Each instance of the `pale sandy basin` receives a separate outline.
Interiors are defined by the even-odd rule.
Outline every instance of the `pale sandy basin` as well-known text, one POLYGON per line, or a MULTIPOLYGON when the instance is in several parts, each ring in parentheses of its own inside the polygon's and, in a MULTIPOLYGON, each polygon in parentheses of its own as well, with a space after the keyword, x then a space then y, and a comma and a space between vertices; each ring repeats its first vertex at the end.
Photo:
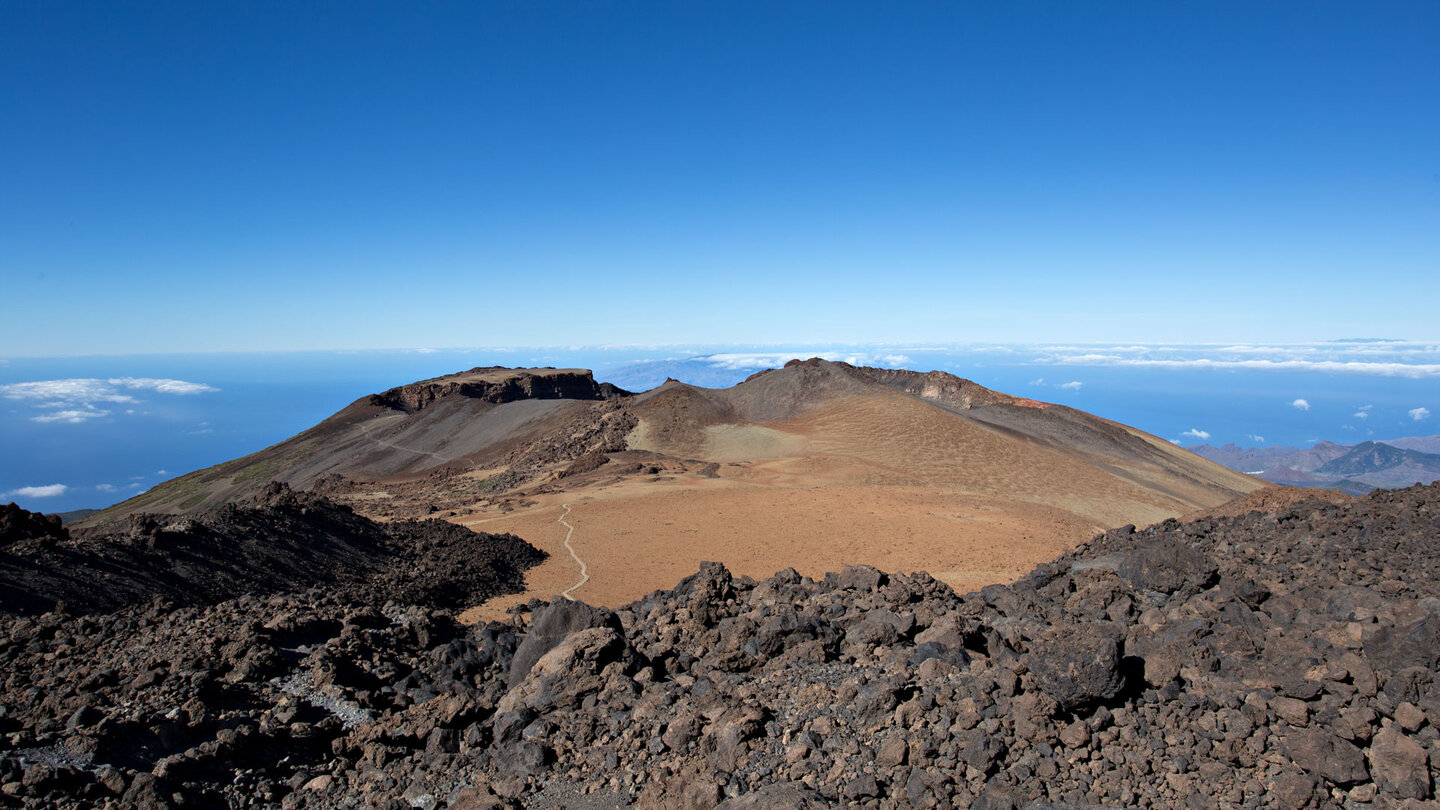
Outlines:
POLYGON ((888 572, 925 570, 962 592, 1015 578, 1103 528, 1059 509, 919 486, 822 485, 802 487, 756 485, 732 480, 683 477, 668 481, 627 485, 536 497, 536 505, 504 515, 481 513, 458 521, 478 531, 511 532, 551 554, 549 560, 526 573, 527 593, 498 599, 464 614, 469 622, 498 618, 509 608, 534 596, 550 599, 578 581, 579 568, 563 544, 567 528, 557 521, 570 503, 571 545, 587 564, 590 580, 571 594, 576 599, 614 608, 655 590, 671 588, 707 560, 723 562, 734 574, 763 578, 789 567, 816 578, 849 564, 869 564, 888 572))

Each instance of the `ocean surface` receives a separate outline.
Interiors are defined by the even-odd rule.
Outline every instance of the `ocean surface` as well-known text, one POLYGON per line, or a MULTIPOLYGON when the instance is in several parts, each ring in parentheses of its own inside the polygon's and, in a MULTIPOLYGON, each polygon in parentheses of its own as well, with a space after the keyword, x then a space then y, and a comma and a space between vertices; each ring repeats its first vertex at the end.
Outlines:
POLYGON ((721 346, 594 347, 227 354, 191 354, 54 358, 0 358, 0 499, 46 513, 108 506, 181 474, 248 454, 297 434, 368 393, 478 366, 545 366, 593 368, 598 379, 638 392, 673 378, 708 387, 726 387, 791 358, 817 356, 859 364, 947 371, 1002 392, 1069 405, 1185 445, 1309 446, 1323 439, 1343 443, 1440 433, 1440 343, 1356 340, 1288 346, 1194 345, 721 346))

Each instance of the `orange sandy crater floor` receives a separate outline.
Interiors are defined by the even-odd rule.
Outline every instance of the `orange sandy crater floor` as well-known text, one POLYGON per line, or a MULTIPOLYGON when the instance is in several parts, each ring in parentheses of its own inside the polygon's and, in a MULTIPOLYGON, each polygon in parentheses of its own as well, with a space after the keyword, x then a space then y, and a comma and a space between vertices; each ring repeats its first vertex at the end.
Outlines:
POLYGON ((707 560, 723 562, 734 574, 762 578, 789 567, 815 579, 849 564, 868 564, 888 572, 926 571, 961 592, 1014 579, 1110 526, 1128 523, 1143 525, 1186 512, 1216 493, 1189 486, 1158 467, 1133 466, 1134 477, 1156 476, 1154 488, 1110 474, 1081 457, 962 420, 919 401, 883 392, 832 399, 789 421, 769 424, 693 426, 671 434, 645 422, 630 435, 631 449, 659 452, 669 458, 702 458, 720 465, 714 478, 691 473, 616 478, 602 467, 587 482, 571 479, 556 482, 570 491, 527 497, 527 508, 505 513, 475 505, 476 513, 454 520, 481 531, 511 532, 550 553, 549 561, 527 572, 527 593, 498 599, 464 614, 470 620, 496 618, 532 597, 550 598, 576 585, 581 569, 564 545, 567 527, 558 520, 570 505, 571 546, 587 567, 590 579, 569 595, 589 603, 615 607, 676 584, 707 560))
POLYGON ((777 486, 723 478, 681 476, 663 480, 627 483, 536 497, 534 506, 504 514, 483 512, 455 520, 478 531, 513 533, 551 554, 549 560, 526 573, 527 592, 499 598, 465 612, 463 620, 480 621, 504 617, 506 610, 533 597, 552 598, 580 580, 580 568, 564 545, 567 532, 561 516, 574 528, 569 543, 588 568, 589 581, 572 592, 571 598, 615 608, 655 590, 671 588, 707 560, 722 561, 734 574, 763 578, 789 567, 814 578, 849 564, 869 564, 888 572, 924 570, 962 592, 1016 578, 1104 527, 1064 511, 1036 504, 976 496, 933 487, 832 484, 777 486))

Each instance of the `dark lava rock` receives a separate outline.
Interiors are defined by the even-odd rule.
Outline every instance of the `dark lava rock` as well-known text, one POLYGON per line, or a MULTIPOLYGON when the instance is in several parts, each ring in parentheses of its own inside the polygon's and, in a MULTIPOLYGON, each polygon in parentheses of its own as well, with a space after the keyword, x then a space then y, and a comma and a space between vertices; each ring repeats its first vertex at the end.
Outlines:
POLYGON ((47 546, 68 539, 70 532, 63 526, 60 516, 30 512, 11 502, 0 506, 0 548, 30 542, 47 546))
POLYGON ((1356 746, 1322 729, 1297 729, 1292 731, 1286 745, 1293 761, 1314 775, 1321 776, 1338 785, 1348 785, 1366 781, 1369 776, 1364 755, 1356 746))
POLYGON ((1199 590, 1212 584, 1217 572, 1215 564, 1204 554, 1177 538, 1142 546, 1123 556, 1117 566, 1118 572, 1130 587, 1137 591, 1153 591, 1169 594, 1188 589, 1199 590))
POLYGON ((581 602, 562 599, 550 604, 535 614, 529 630, 516 652, 507 677, 507 685, 512 688, 520 683, 538 660, 572 634, 581 630, 599 627, 609 627, 617 631, 621 630, 619 621, 613 612, 603 608, 597 608, 581 602))
POLYGON ((1421 667, 1432 670, 1440 665, 1440 615, 1432 613, 1417 621, 1401 626, 1380 626, 1366 642, 1364 648, 1367 659, 1383 667, 1396 670, 1412 667, 1421 667))
POLYGON ((12 545, 0 558, 0 611, 34 614, 53 609, 59 602, 73 614, 106 611, 163 597, 185 605, 214 603, 249 592, 265 593, 322 586, 345 589, 359 599, 392 600, 452 608, 473 605, 490 597, 523 589, 523 572, 547 556, 513 535, 480 534, 441 520, 377 523, 314 493, 297 493, 274 481, 246 505, 227 505, 195 516, 132 515, 126 531, 99 530, 68 540, 61 526, 56 543, 12 545))
MULTIPOLYGON (((561 600, 489 625, 464 628, 446 609, 474 540, 447 529, 403 528, 376 538, 376 549, 452 561, 415 574, 385 566, 357 578, 329 574, 289 592, 255 591, 222 599, 136 599, 121 576, 113 611, 0 616, 0 807, 518 808, 523 807, 783 808, 1403 807, 1434 800, 1440 737, 1433 617, 1440 614, 1440 485, 1385 491, 1343 506, 1313 500, 1273 512, 1109 531, 1014 583, 960 596, 929 576, 856 567, 815 581, 788 570, 758 582, 710 562, 678 585, 612 611, 561 600)), ((301 494, 274 491, 268 501, 187 526, 139 520, 127 542, 160 563, 248 520, 246 508, 270 515, 260 537, 296 537, 312 519, 319 549, 336 549, 351 518, 301 494)), ((247 558, 204 556, 219 581, 237 581, 221 562, 247 558)))
POLYGON ((1119 694, 1125 682, 1121 667, 1121 651, 1123 636, 1119 629, 1108 623, 1093 622, 1084 624, 1048 628, 1031 650, 1027 660, 1040 689, 1056 701, 1060 710, 1067 711, 1114 698, 1119 694))

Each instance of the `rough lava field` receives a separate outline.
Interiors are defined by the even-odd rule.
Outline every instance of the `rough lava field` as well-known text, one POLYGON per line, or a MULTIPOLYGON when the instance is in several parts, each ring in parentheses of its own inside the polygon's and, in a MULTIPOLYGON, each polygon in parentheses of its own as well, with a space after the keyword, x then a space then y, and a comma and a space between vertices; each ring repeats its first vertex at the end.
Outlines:
MULTIPOLYGON (((1274 510, 1112 530, 1009 584, 961 595, 933 577, 855 566, 812 580, 789 569, 758 581, 709 563, 674 587, 611 610, 570 601, 531 602, 501 622, 466 626, 432 604, 379 603, 339 587, 251 594, 191 607, 160 597, 108 612, 7 615, 1 620, 0 803, 19 807, 796 807, 1419 807, 1434 796, 1440 715, 1440 600, 1434 594, 1440 556, 1440 489, 1431 484, 1340 503, 1276 496, 1274 510)), ((65 547, 70 538, 37 539, 26 514, 6 521, 5 561, 36 543, 65 547)))

